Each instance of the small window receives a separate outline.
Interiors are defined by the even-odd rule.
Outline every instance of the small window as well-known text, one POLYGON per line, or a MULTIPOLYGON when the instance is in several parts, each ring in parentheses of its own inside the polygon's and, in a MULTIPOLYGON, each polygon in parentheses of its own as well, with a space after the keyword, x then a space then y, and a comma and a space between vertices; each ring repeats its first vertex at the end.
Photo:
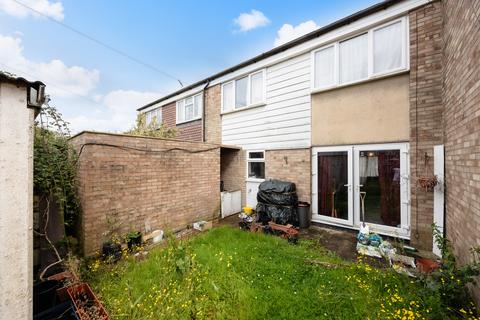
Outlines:
POLYGON ((198 119, 200 119, 202 115, 203 104, 203 100, 202 93, 192 96, 191 96, 181 100, 177 101, 177 123, 181 123, 198 119))
POLYGON ((339 43, 339 47, 340 79, 340 83, 347 83, 368 78, 368 38, 367 34, 363 34, 339 43))
POLYGON ((402 25, 401 21, 373 31, 373 52, 374 74, 383 73, 398 69, 402 67, 403 38, 402 25))
POLYGON ((334 45, 329 47, 315 52, 314 62, 315 66, 315 88, 319 88, 326 87, 333 85, 335 80, 334 77, 334 45))
POLYGON ((234 80, 222 85, 222 111, 226 112, 244 108, 254 105, 257 105, 265 102, 265 83, 264 85, 265 72, 262 70, 234 80))
POLYGON ((262 151, 257 151, 253 152, 248 152, 248 178, 251 179, 265 179, 265 165, 264 152, 262 151))
POLYGON ((157 109, 152 110, 145 113, 145 117, 146 125, 148 126, 155 120, 156 125, 160 125, 162 122, 162 110, 161 108, 157 108, 157 109))

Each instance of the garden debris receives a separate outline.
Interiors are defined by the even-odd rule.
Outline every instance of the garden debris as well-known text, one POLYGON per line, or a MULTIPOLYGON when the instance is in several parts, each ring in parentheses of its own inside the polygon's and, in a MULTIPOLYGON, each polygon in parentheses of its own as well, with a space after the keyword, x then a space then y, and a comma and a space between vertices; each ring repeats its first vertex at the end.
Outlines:
POLYGON ((154 231, 144 236, 142 240, 147 241, 151 239, 154 244, 155 244, 163 240, 164 232, 163 230, 154 230, 154 231))
POLYGON ((404 265, 400 263, 394 263, 393 265, 392 263, 392 268, 398 273, 400 274, 404 274, 410 277, 415 278, 417 277, 409 270, 409 268, 404 265))
POLYGON ((357 244, 357 251, 359 254, 377 258, 382 258, 382 255, 380 251, 379 247, 372 246, 363 244, 359 242, 357 244))
POLYGON ((417 258, 416 260, 416 264, 419 271, 425 273, 430 273, 440 268, 440 263, 431 259, 423 258, 417 258))
POLYGON ((340 265, 327 262, 323 261, 321 261, 314 259, 306 259, 305 262, 312 265, 319 265, 324 267, 328 269, 336 269, 342 266, 340 266, 340 265))
POLYGON ((262 229, 264 233, 268 233, 278 235, 283 238, 288 239, 289 243, 290 242, 296 243, 298 241, 299 229, 290 224, 286 225, 282 225, 274 223, 274 222, 270 221, 267 226, 259 223, 252 223, 250 229, 251 232, 257 232, 262 229))
POLYGON ((205 231, 211 229, 213 225, 212 222, 213 221, 202 221, 204 220, 196 222, 193 225, 193 229, 200 231, 205 231))
POLYGON ((145 259, 148 255, 148 251, 140 251, 142 252, 138 252, 134 254, 134 256, 136 260, 137 261, 141 261, 145 259))

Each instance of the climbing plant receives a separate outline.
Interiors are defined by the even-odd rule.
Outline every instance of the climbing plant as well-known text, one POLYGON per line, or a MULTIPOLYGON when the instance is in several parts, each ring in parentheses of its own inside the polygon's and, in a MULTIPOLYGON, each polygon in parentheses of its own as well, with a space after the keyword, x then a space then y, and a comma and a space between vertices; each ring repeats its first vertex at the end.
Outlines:
POLYGON ((145 113, 138 113, 136 121, 135 126, 131 129, 125 132, 125 134, 140 136, 144 136, 160 138, 175 138, 177 135, 177 129, 173 128, 169 128, 163 123, 158 123, 155 116, 147 125, 145 113))
POLYGON ((68 123, 62 119, 62 115, 58 112, 56 108, 46 103, 42 108, 35 124, 34 141, 34 189, 36 194, 46 198, 49 202, 52 198, 56 203, 63 213, 66 234, 70 235, 74 234, 74 229, 79 213, 80 208, 79 201, 76 191, 76 168, 77 154, 73 148, 68 142, 70 135, 70 131, 68 127, 68 123))

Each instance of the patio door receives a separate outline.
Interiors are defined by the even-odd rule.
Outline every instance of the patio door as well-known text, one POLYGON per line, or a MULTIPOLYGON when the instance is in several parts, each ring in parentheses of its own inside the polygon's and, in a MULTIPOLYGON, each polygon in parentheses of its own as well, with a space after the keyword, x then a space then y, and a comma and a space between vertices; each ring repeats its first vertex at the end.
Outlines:
POLYGON ((345 147, 336 147, 314 148, 312 159, 312 188, 313 192, 312 197, 312 215, 313 220, 319 220, 329 223, 349 226, 353 226, 353 163, 352 159, 353 151, 352 147, 345 147))
POLYGON ((405 238, 409 238, 409 180, 408 143, 393 143, 389 144, 361 145, 312 148, 312 220, 328 224, 357 228, 365 221, 372 231, 405 238))
POLYGON ((354 147, 354 188, 355 218, 354 225, 359 226, 364 220, 374 232, 405 238, 409 236, 409 180, 408 143, 392 143, 388 144, 360 145, 354 147))

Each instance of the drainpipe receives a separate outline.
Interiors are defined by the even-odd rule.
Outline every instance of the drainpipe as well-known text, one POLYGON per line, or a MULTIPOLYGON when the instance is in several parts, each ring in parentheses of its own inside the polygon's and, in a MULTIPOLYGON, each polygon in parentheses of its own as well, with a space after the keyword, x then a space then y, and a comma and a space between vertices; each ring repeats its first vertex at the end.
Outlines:
POLYGON ((206 141, 205 128, 205 111, 206 93, 206 89, 209 85, 210 84, 210 80, 209 79, 203 89, 203 96, 202 117, 202 141, 204 142, 206 141))

